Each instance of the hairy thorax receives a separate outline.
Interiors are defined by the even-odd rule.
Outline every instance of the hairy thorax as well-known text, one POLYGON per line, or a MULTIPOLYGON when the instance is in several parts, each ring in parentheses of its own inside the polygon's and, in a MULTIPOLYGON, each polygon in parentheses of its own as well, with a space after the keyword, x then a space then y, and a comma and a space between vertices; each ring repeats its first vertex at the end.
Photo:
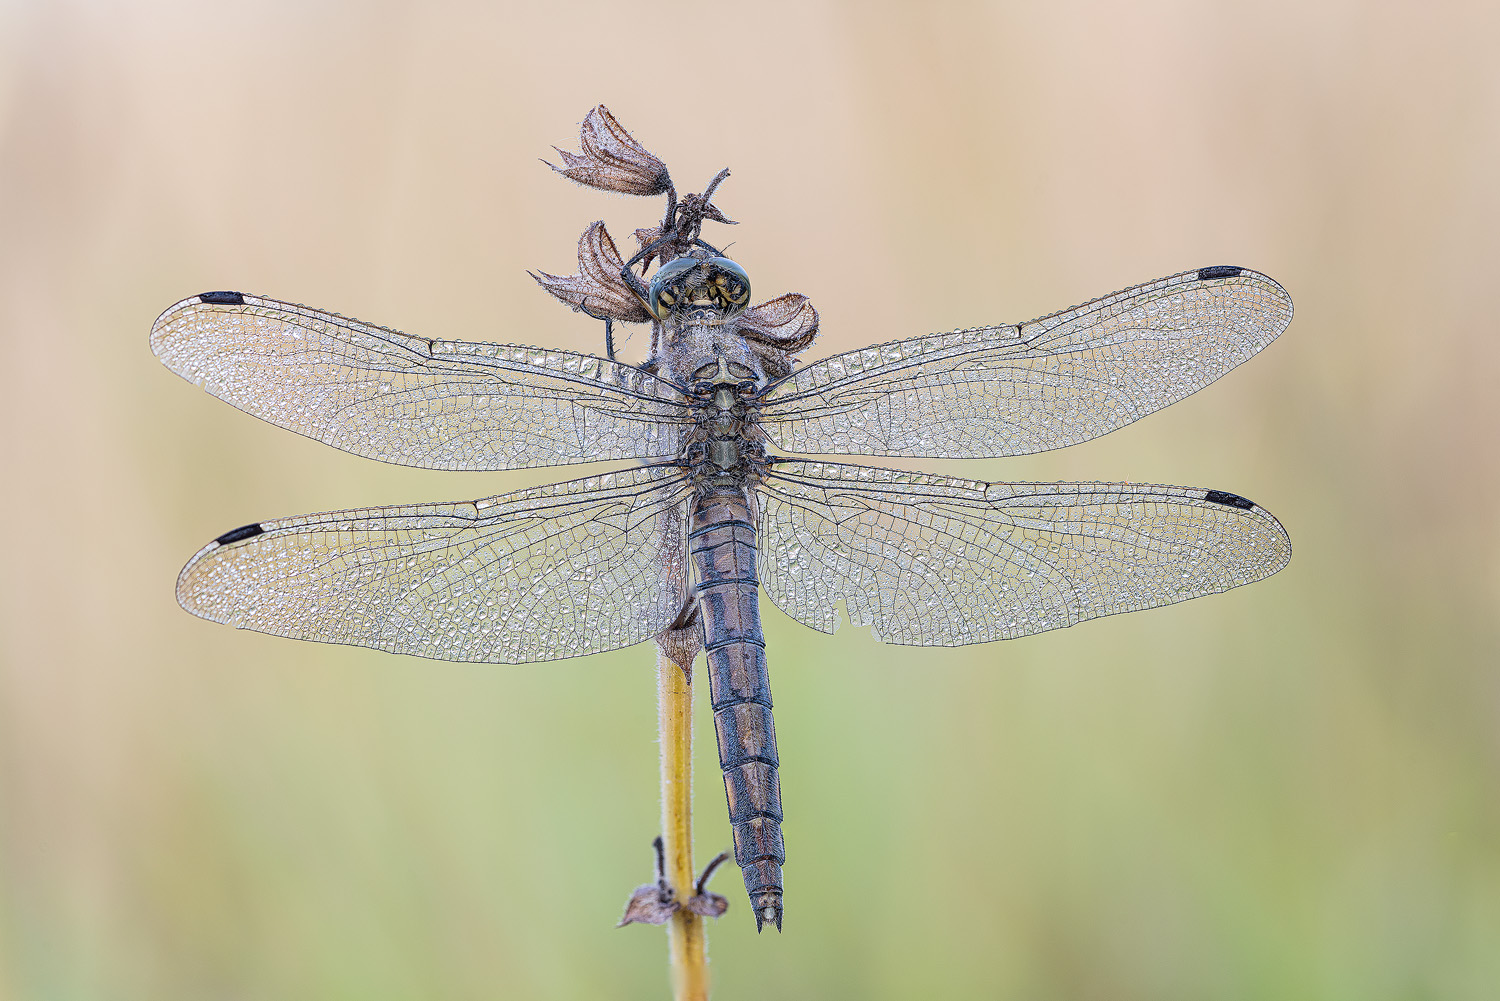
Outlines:
POLYGON ((687 439, 679 459, 688 468, 701 492, 742 492, 757 479, 766 465, 764 435, 759 429, 757 399, 772 380, 762 353, 735 332, 732 324, 707 322, 695 317, 693 322, 663 324, 656 361, 657 370, 668 379, 688 389, 696 400, 697 425, 687 439))

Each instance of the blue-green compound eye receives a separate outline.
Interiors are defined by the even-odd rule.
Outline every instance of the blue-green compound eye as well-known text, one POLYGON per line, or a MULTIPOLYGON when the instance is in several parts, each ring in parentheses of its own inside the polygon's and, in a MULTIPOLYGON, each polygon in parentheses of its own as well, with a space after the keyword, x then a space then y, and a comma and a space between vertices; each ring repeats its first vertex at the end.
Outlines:
POLYGON ((725 257, 713 257, 702 263, 707 276, 710 288, 714 290, 716 300, 721 300, 726 313, 737 313, 748 305, 751 293, 748 275, 737 263, 725 257))
POLYGON ((657 319, 665 320, 677 309, 694 304, 701 308, 707 302, 726 316, 737 314, 747 306, 751 295, 748 277, 740 266, 728 258, 717 257, 704 260, 693 258, 679 258, 660 267, 651 279, 648 292, 648 306, 657 319))
POLYGON ((652 277, 649 287, 648 305, 654 315, 660 320, 665 320, 679 303, 689 297, 689 273, 696 271, 700 262, 696 258, 686 257, 672 261, 660 267, 652 277))

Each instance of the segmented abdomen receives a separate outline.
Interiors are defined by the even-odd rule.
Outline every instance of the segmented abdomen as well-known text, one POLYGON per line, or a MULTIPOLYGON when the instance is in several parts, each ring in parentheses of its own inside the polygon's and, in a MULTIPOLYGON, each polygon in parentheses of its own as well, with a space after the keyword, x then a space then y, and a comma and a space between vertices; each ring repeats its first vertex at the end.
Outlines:
POLYGON ((783 909, 781 866, 785 859, 781 827, 782 814, 771 696, 758 608, 755 530, 744 495, 728 492, 697 497, 694 505, 689 539, 703 617, 711 700, 737 859, 755 912, 758 928, 770 920, 780 929, 783 909))

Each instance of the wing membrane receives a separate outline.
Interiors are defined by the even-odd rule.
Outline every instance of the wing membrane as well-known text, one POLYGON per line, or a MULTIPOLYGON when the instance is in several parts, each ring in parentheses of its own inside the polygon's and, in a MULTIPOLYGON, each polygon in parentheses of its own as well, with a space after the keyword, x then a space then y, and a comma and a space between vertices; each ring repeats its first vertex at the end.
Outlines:
POLYGON ((664 630, 681 611, 686 577, 683 553, 684 501, 692 489, 677 470, 644 468, 519 491, 471 503, 417 505, 318 514, 247 526, 220 537, 195 556, 180 574, 177 591, 180 603, 196 616, 286 637, 363 646, 443 660, 504 663, 545 661, 605 651, 647 640, 664 630))
POLYGON ((1106 615, 1167 604, 1253 582, 1280 570, 1290 559, 1290 541, 1279 523, 1266 511, 1233 494, 1186 487, 1093 483, 989 483, 860 466, 789 461, 777 464, 759 487, 761 582, 774 604, 806 625, 831 634, 839 625, 834 603, 842 597, 854 624, 872 626, 876 637, 890 643, 926 646, 959 646, 1027 635, 1106 615))
POLYGON ((152 349, 170 369, 232 405, 269 422, 360 455, 405 465, 454 470, 497 470, 608 459, 675 457, 688 418, 683 395, 673 386, 636 368, 585 355, 535 348, 456 341, 432 341, 298 305, 236 293, 204 293, 170 306, 152 326, 152 349))
POLYGON ((1019 455, 1061 447, 1105 434, 1201 389, 1258 352, 1283 331, 1292 318, 1292 301, 1279 284, 1259 273, 1232 266, 1188 272, 1139 286, 1023 324, 961 330, 870 347, 816 362, 792 374, 768 393, 761 414, 767 434, 781 447, 792 452, 965 458, 1019 455))

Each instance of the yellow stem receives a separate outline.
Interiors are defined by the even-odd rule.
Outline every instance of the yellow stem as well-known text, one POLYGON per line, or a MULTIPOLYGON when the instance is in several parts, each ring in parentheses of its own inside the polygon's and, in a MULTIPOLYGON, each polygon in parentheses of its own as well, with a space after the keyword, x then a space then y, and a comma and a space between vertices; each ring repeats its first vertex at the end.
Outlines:
MULTIPOLYGON (((692 687, 688 674, 659 647, 658 656, 659 738, 660 742, 662 823, 667 877, 675 889, 679 903, 684 904, 693 895, 694 877, 691 820, 692 687)), ((704 918, 680 906, 668 923, 668 945, 675 1001, 708 1001, 708 979, 704 918)))

